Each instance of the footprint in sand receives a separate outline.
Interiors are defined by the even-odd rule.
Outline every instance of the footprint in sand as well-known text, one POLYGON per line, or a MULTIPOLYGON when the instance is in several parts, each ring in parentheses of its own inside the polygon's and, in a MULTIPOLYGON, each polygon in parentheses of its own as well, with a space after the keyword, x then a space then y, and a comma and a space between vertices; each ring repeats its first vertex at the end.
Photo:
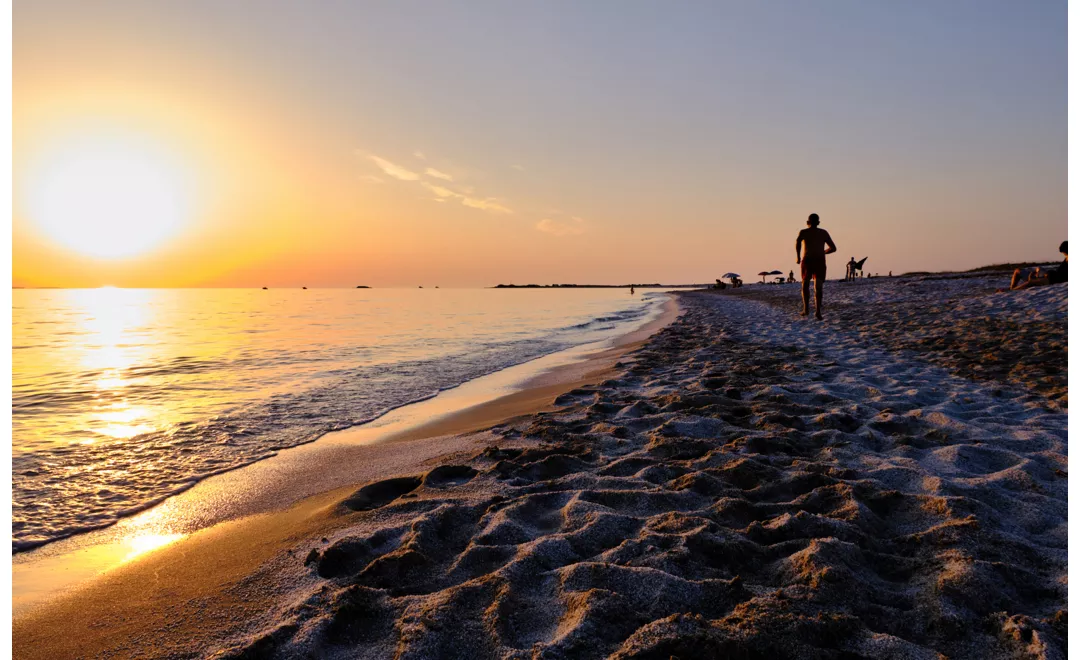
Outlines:
POLYGON ((365 511, 379 508, 412 491, 419 487, 423 481, 418 477, 410 476, 389 479, 372 483, 364 486, 343 502, 344 506, 353 511, 365 511))
POLYGON ((445 488, 465 484, 472 480, 479 472, 472 467, 460 465, 443 465, 433 469, 426 474, 423 479, 423 485, 427 487, 440 488, 445 488))

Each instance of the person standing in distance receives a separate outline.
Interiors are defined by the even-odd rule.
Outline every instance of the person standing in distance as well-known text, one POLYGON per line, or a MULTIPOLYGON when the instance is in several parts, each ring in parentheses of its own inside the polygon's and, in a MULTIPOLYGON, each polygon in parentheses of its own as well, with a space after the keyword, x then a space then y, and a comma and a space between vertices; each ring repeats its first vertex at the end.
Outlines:
POLYGON ((803 306, 801 315, 806 317, 809 313, 810 279, 815 279, 815 315, 817 319, 822 320, 822 302, 823 286, 826 275, 826 255, 836 252, 837 248, 827 231, 819 228, 820 220, 818 214, 810 214, 807 223, 807 228, 800 231, 796 242, 797 264, 801 264, 803 306))

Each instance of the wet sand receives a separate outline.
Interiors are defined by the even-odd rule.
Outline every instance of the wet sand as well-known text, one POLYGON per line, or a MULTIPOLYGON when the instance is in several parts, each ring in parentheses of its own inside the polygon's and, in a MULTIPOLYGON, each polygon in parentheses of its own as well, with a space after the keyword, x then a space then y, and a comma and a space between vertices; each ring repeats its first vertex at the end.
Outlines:
MULTIPOLYGON (((1067 384, 1057 329, 1067 310, 1067 286, 996 295, 955 285, 893 282, 891 286, 925 287, 905 299, 881 288, 829 284, 834 313, 823 323, 798 317, 790 305, 795 287, 747 287, 733 296, 702 292, 681 295, 683 315, 619 361, 556 397, 551 408, 452 439, 452 453, 383 471, 376 479, 305 500, 284 513, 251 517, 202 531, 116 571, 97 587, 14 622, 18 657, 56 657, 65 653, 229 657, 842 657, 951 658, 1065 657, 1067 610, 1067 384), (1030 319, 1049 323, 1050 340, 1009 344, 1010 360, 1039 369, 975 369, 967 353, 1001 346, 979 328, 1030 319), (921 342, 928 336, 943 338, 951 327, 963 331, 956 341, 921 342)), ((420 447, 415 438, 381 447, 420 447)))

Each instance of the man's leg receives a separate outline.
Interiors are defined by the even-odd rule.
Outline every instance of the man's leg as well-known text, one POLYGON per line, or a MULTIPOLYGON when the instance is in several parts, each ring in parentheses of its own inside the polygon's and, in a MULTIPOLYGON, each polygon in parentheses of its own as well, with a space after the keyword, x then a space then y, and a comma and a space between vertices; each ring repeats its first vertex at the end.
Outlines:
POLYGON ((816 318, 820 320, 822 319, 822 302, 824 278, 819 277, 815 277, 815 302, 816 318))
POLYGON ((808 316, 809 312, 810 286, 810 279, 804 276, 802 283, 802 294, 803 308, 801 314, 803 316, 808 316))
POLYGON ((1010 285, 1010 289, 1015 290, 1019 290, 1034 286, 1044 285, 1049 283, 1048 277, 1041 274, 1040 269, 1036 268, 1032 270, 1028 269, 1017 269, 1014 271, 1010 285))

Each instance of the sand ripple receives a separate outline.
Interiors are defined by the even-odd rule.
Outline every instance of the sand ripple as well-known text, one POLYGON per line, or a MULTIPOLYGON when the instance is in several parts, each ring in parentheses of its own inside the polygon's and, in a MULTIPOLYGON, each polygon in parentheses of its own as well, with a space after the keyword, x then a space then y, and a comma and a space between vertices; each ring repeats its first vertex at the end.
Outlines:
POLYGON ((1052 387, 1045 398, 1025 387, 963 378, 942 359, 926 360, 862 333, 805 322, 764 304, 730 297, 688 295, 685 316, 653 338, 617 379, 560 396, 561 410, 495 429, 498 440, 485 450, 432 470, 366 485, 341 504, 342 533, 302 549, 296 600, 269 614, 257 632, 223 652, 230 657, 743 657, 1064 658, 1067 614, 1066 419, 1052 387))

